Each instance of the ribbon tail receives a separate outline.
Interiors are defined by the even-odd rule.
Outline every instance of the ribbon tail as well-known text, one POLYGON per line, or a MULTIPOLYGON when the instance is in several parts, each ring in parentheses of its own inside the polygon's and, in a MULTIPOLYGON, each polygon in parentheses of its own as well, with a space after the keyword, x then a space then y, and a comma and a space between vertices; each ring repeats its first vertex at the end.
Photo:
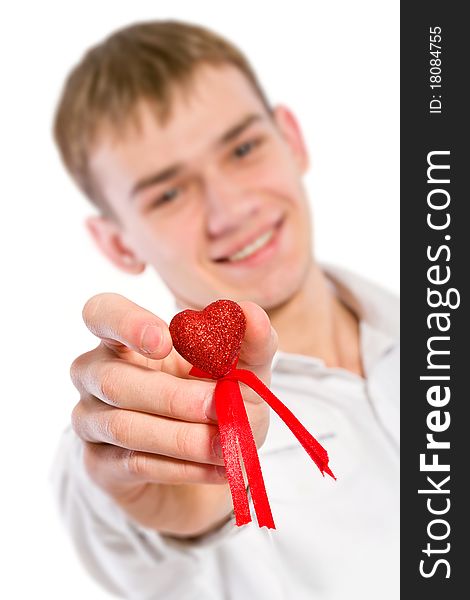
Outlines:
POLYGON ((239 458, 237 442, 237 431, 231 399, 231 389, 233 382, 225 380, 219 380, 216 385, 215 392, 216 411, 217 413, 220 437, 226 471, 234 508, 235 517, 237 527, 251 522, 251 517, 248 499, 242 470, 239 458))
POLYGON ((264 526, 275 530, 275 526, 265 486, 256 445, 251 428, 238 382, 230 380, 226 382, 231 384, 230 391, 230 396, 233 408, 233 413, 237 429, 238 439, 249 484, 254 507, 256 512, 259 528, 264 526))
POLYGON ((329 460, 327 452, 321 445, 306 429, 295 416, 269 389, 253 372, 243 369, 234 369, 229 375, 247 385, 255 391, 260 396, 264 399, 286 424, 307 452, 319 469, 322 474, 326 473, 336 480, 336 478, 328 465, 329 460))

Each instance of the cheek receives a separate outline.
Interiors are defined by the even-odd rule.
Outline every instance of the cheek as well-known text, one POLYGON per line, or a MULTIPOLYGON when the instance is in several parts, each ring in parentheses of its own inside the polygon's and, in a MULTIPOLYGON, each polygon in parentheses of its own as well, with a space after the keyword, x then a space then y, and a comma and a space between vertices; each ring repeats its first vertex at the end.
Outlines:
POLYGON ((300 206, 305 204, 305 195, 302 183, 301 175, 298 170, 296 163, 282 152, 278 151, 271 156, 269 161, 266 162, 256 175, 256 184, 258 188, 282 198, 291 205, 300 206))
POLYGON ((148 222, 145 227, 145 244, 149 257, 158 269, 169 268, 173 268, 177 262, 182 267, 189 262, 194 262, 197 252, 200 236, 199 226, 196 219, 192 218, 185 218, 182 214, 180 218, 174 218, 166 220, 157 221, 158 216, 148 222))

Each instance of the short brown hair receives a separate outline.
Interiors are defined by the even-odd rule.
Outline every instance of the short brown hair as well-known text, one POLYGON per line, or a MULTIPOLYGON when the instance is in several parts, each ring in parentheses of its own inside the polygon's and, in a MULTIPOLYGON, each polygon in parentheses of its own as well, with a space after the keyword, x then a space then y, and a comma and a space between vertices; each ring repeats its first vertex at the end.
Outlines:
POLYGON ((110 209, 94 181, 88 165, 90 149, 97 136, 99 127, 106 123, 116 130, 129 122, 139 101, 148 100, 156 109, 159 117, 163 122, 171 112, 171 95, 175 84, 186 84, 190 81, 196 67, 202 64, 220 65, 231 64, 237 67, 249 80, 265 105, 269 109, 266 97, 249 62, 235 46, 220 36, 202 27, 175 21, 156 21, 131 25, 115 32, 102 42, 88 50, 80 62, 76 65, 67 78, 58 104, 54 125, 54 135, 64 164, 82 191, 106 214, 110 214, 110 209))

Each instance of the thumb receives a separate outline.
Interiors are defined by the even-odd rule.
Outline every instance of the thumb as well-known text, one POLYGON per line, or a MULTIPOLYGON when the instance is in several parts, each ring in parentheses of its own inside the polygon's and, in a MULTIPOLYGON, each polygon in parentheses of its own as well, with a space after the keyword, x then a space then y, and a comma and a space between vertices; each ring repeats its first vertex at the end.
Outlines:
POLYGON ((271 364, 274 354, 277 349, 278 341, 277 335, 274 329, 271 325, 269 318, 265 311, 255 303, 248 301, 238 302, 245 315, 246 321, 246 329, 244 338, 241 346, 239 367, 251 370, 268 385, 270 380, 271 364))

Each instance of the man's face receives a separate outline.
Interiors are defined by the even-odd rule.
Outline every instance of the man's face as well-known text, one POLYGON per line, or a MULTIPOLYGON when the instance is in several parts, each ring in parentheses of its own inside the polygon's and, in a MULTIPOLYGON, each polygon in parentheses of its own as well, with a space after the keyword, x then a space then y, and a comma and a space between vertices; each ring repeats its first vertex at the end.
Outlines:
POLYGON ((268 310, 285 302, 302 287, 311 259, 310 219, 301 177, 307 166, 307 159, 301 136, 291 114, 278 108, 273 119, 244 75, 232 66, 217 67, 199 67, 190 88, 185 91, 176 89, 169 119, 161 125, 148 105, 144 103, 139 106, 140 128, 130 130, 118 138, 103 134, 91 157, 91 166, 103 193, 121 223, 118 236, 120 247, 129 249, 138 261, 153 265, 181 305, 200 308, 217 298, 250 299, 268 310))

